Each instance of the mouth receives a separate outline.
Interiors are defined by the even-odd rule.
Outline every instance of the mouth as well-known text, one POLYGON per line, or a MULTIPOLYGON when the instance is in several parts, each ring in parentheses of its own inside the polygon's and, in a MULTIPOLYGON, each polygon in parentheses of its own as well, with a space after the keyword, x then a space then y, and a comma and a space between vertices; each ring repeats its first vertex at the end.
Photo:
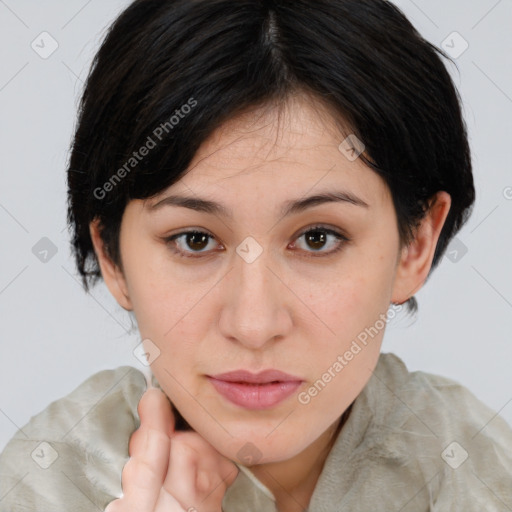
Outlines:
POLYGON ((219 394, 233 404, 246 409, 255 410, 269 409, 289 398, 298 388, 304 380, 277 370, 266 370, 256 374, 243 370, 236 371, 210 376, 206 376, 219 394))
POLYGON ((278 382, 282 382, 303 381, 300 377, 293 376, 278 370, 268 369, 255 374, 245 370, 237 370, 225 373, 209 376, 209 377, 227 382, 258 384, 266 384, 278 382))

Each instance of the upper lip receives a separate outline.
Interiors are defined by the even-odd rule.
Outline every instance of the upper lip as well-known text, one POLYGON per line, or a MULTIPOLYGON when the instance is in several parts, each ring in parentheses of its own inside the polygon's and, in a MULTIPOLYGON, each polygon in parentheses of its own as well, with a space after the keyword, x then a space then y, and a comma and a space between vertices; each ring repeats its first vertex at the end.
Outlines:
POLYGON ((268 369, 255 374, 245 370, 237 370, 225 373, 208 376, 215 379, 230 382, 243 382, 259 384, 277 381, 281 382, 298 381, 302 381, 301 378, 273 369, 268 369))

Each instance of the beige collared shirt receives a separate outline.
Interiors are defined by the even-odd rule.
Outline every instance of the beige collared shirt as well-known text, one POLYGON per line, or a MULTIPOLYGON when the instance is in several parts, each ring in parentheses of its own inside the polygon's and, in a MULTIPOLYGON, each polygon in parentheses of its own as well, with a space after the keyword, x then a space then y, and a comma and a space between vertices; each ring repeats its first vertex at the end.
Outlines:
MULTIPOLYGON (((352 411, 328 455, 309 504, 308 512, 493 512, 512 511, 512 429, 502 418, 479 401, 464 387, 448 379, 422 372, 409 372, 401 360, 393 354, 381 354, 376 369, 369 382, 354 402, 352 411)), ((134 367, 122 366, 94 374, 66 396, 53 402, 28 422, 9 442, 0 456, 0 512, 34 511, 43 512, 84 512, 103 511, 109 502, 122 495, 121 474, 128 457, 128 444, 130 436, 140 423, 137 411, 138 402, 147 387, 144 374, 134 367)), ((224 497, 223 512, 278 512, 273 495, 247 468, 238 464, 241 471, 224 497)), ((155 377, 152 383, 159 387, 155 377)))

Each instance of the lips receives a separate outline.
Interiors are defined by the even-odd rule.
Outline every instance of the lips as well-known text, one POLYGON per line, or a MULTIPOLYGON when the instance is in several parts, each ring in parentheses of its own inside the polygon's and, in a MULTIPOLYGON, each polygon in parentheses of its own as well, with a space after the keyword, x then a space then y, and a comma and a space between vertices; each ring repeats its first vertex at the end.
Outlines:
POLYGON ((278 382, 293 382, 302 381, 300 377, 293 376, 277 370, 269 369, 260 372, 256 374, 254 374, 245 370, 238 370, 230 372, 209 376, 215 379, 227 382, 237 383, 266 384, 278 382))
POLYGON ((269 409, 288 399, 301 385, 303 381, 299 377, 293 376, 277 370, 266 370, 256 374, 243 370, 239 370, 212 376, 207 376, 212 385, 220 395, 233 404, 246 409, 257 410, 269 409))

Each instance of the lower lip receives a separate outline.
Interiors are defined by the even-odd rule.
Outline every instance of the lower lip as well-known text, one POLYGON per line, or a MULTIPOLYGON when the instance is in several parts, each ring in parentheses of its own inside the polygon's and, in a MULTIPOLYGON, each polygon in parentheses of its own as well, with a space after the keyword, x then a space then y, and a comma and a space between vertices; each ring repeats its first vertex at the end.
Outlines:
POLYGON ((295 392, 301 386, 301 381, 292 381, 272 383, 260 385, 228 382, 208 377, 211 383, 220 394, 233 403, 246 409, 259 410, 267 409, 272 407, 283 401, 295 392))

